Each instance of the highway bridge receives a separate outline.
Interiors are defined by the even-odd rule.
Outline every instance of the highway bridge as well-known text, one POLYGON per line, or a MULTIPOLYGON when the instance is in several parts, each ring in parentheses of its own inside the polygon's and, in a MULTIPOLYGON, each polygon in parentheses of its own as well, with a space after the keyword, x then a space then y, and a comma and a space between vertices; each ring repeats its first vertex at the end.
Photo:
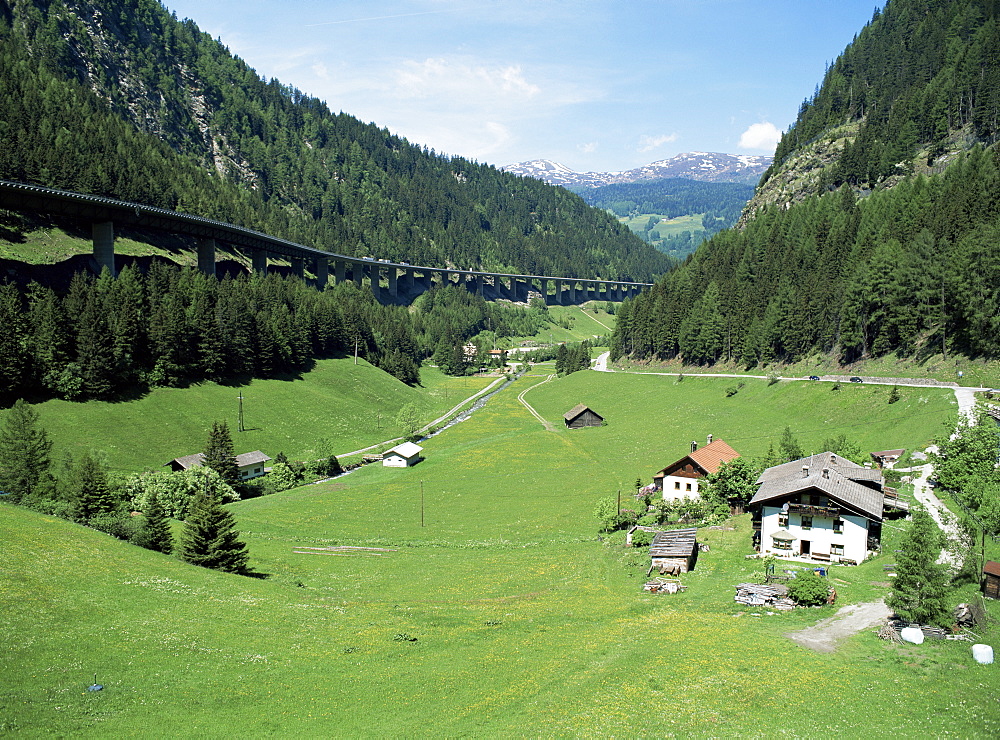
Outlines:
POLYGON ((309 247, 263 233, 231 224, 160 208, 103 197, 21 183, 0 180, 0 209, 55 215, 91 223, 94 259, 98 272, 107 269, 116 274, 114 243, 116 227, 123 226, 193 237, 197 246, 198 268, 207 274, 215 275, 217 245, 221 243, 248 256, 252 272, 266 273, 270 258, 287 258, 294 273, 304 277, 308 261, 318 289, 326 288, 331 272, 338 283, 350 279, 360 286, 366 282, 379 301, 405 303, 434 285, 459 285, 487 298, 527 301, 530 290, 535 290, 550 304, 576 304, 591 300, 620 300, 635 295, 652 284, 612 280, 512 274, 415 265, 342 255, 309 247))

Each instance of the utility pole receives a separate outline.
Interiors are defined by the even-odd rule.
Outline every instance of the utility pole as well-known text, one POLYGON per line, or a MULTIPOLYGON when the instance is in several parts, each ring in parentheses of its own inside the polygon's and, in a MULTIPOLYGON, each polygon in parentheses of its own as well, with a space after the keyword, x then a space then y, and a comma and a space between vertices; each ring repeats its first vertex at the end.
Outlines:
POLYGON ((356 366, 358 363, 358 349, 359 339, 357 335, 355 339, 354 363, 356 366))
POLYGON ((420 481, 421 505, 421 527, 424 528, 424 491, 423 480, 420 481))
POLYGON ((238 432, 245 432, 244 416, 242 391, 240 391, 238 399, 239 400, 238 421, 238 432))

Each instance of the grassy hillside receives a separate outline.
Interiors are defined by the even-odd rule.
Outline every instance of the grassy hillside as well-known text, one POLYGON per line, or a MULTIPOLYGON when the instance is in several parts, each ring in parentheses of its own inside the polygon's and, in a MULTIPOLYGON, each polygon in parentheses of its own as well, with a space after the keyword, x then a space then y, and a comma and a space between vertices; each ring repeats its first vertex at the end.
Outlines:
MULTIPOLYGON (((989 736, 1000 731, 994 685, 962 642, 896 647, 861 632, 834 654, 814 654, 795 646, 782 635, 832 613, 830 607, 770 616, 734 603, 732 587, 760 566, 749 560, 750 521, 742 516, 731 530, 704 530, 698 535, 712 547, 685 579, 689 591, 672 597, 641 593, 644 554, 628 557, 596 540, 594 499, 673 459, 707 429, 741 447, 759 448, 774 423, 800 429, 876 420, 865 387, 838 395, 809 384, 750 387, 727 400, 724 381, 580 373, 539 386, 525 396, 555 423, 567 405, 582 400, 608 413, 608 427, 548 433, 517 401, 517 394, 545 377, 524 377, 471 418, 426 443, 426 461, 409 470, 368 467, 336 481, 233 505, 263 580, 224 575, 188 566, 71 524, 0 504, 0 607, 11 625, 0 658, 5 709, 0 724, 3 734, 109 736, 151 735, 446 736, 566 735, 699 736, 774 735, 989 736), (380 554, 345 556, 324 548, 345 544, 383 547, 380 554), (105 690, 86 693, 95 671, 105 690)), ((951 411, 942 391, 904 392, 904 399, 892 407, 896 443, 913 446, 927 437, 927 427, 951 411)), ((831 570, 843 604, 884 594, 883 558, 863 566, 831 570)), ((858 438, 882 438, 862 425, 858 438)))
POLYGON ((140 399, 122 403, 95 401, 80 403, 52 400, 36 405, 42 424, 53 440, 56 458, 67 452, 75 454, 89 450, 104 453, 112 469, 126 471, 158 468, 171 458, 203 450, 213 421, 228 421, 238 453, 260 449, 273 457, 281 450, 293 460, 347 452, 407 433, 396 421, 401 407, 413 403, 421 423, 428 422, 490 383, 490 378, 449 378, 432 367, 422 370, 423 388, 412 388, 363 361, 348 358, 317 361, 313 370, 294 379, 259 379, 238 387, 207 382, 187 388, 158 388, 140 399), (238 394, 244 397, 245 432, 237 433, 238 394))

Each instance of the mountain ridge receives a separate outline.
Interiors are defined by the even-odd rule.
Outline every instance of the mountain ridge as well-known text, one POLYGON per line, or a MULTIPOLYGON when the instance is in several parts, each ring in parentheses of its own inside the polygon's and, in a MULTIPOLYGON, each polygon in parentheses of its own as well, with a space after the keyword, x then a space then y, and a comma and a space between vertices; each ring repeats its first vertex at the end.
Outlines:
POLYGON ((573 190, 589 189, 613 184, 620 184, 676 178, 710 182, 735 182, 755 185, 763 174, 772 165, 773 157, 758 155, 737 155, 715 152, 696 152, 680 153, 672 157, 627 170, 612 172, 578 172, 555 161, 546 159, 529 160, 500 167, 505 172, 542 180, 552 185, 558 185, 573 190))

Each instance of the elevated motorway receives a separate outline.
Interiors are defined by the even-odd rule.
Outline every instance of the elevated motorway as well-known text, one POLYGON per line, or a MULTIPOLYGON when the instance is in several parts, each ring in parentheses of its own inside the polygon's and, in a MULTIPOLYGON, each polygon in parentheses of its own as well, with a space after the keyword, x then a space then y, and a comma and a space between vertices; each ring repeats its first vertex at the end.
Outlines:
POLYGON ((116 275, 114 244, 116 227, 124 226, 192 237, 196 240, 199 270, 214 276, 217 244, 221 243, 248 255, 252 271, 267 273, 269 257, 289 259, 293 273, 303 276, 308 261, 318 289, 323 289, 329 282, 331 267, 335 281, 353 280, 359 286, 367 283, 377 299, 386 302, 407 302, 435 284, 462 286, 485 297, 526 301, 530 290, 536 290, 548 303, 573 304, 593 300, 620 300, 637 294, 652 284, 594 278, 578 278, 500 273, 414 265, 343 255, 317 249, 232 224, 165 209, 98 196, 0 180, 0 209, 44 213, 91 223, 94 258, 98 272, 106 268, 116 275))

